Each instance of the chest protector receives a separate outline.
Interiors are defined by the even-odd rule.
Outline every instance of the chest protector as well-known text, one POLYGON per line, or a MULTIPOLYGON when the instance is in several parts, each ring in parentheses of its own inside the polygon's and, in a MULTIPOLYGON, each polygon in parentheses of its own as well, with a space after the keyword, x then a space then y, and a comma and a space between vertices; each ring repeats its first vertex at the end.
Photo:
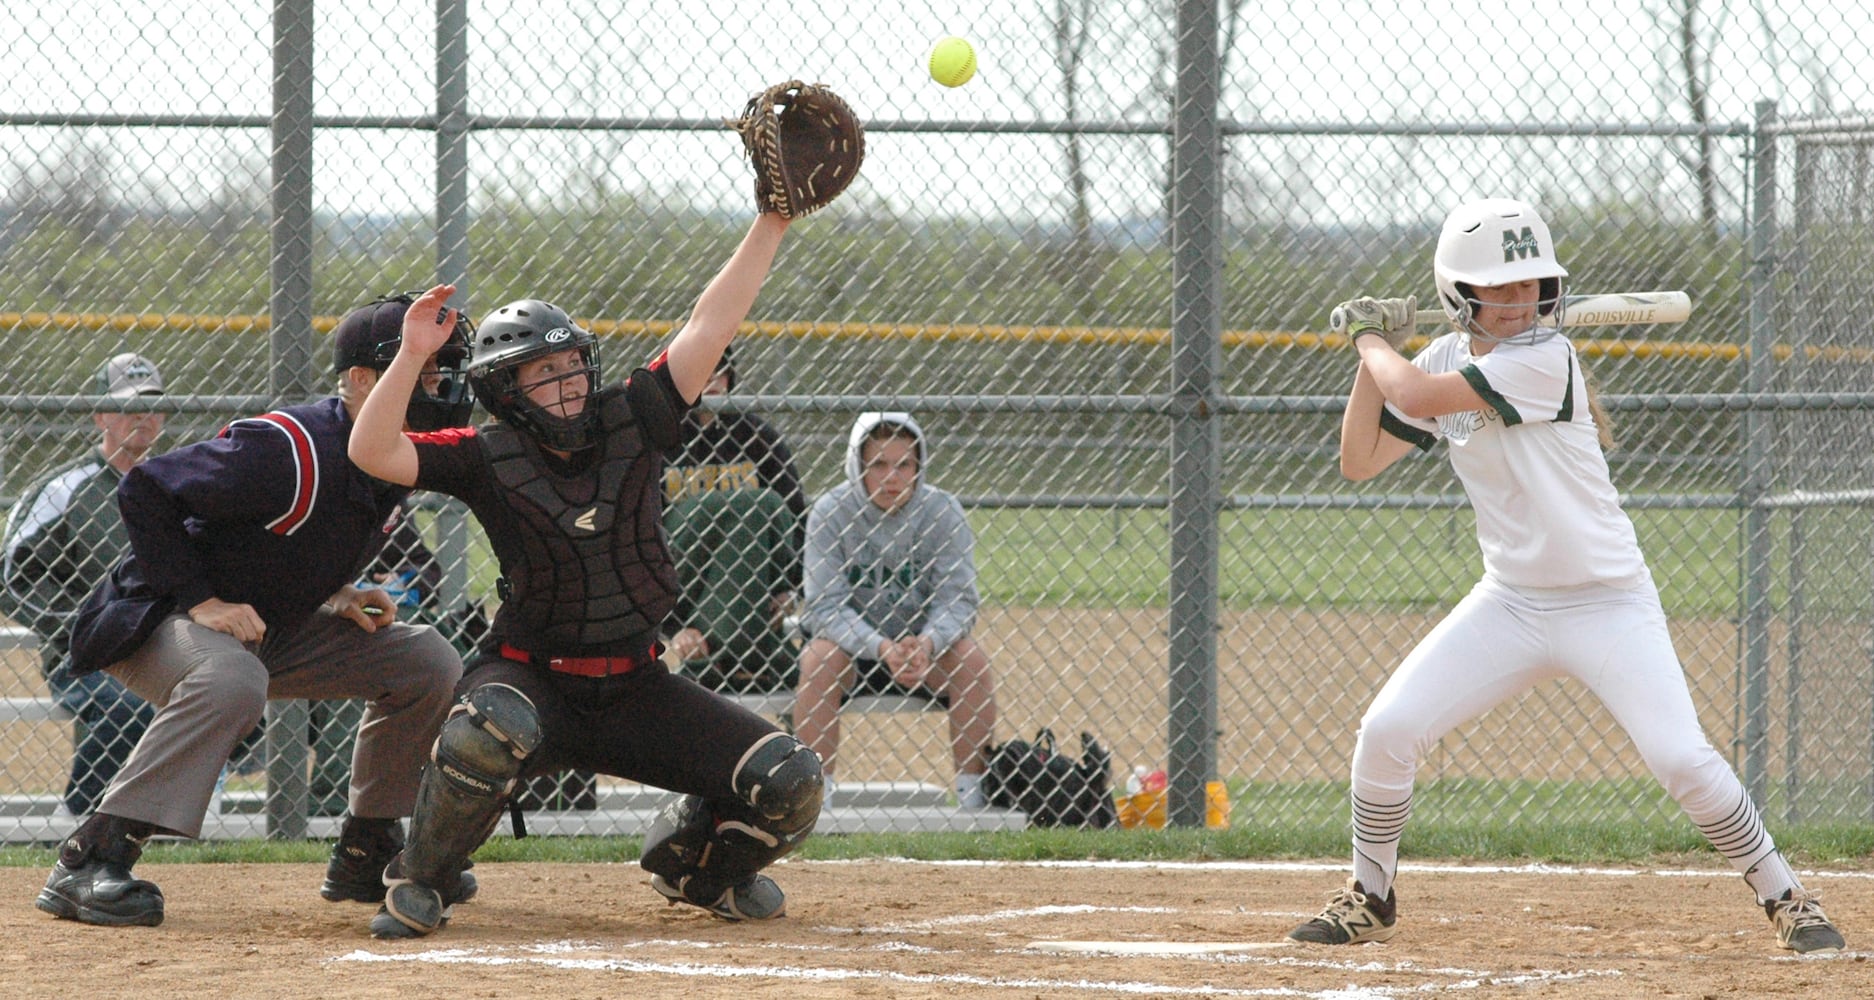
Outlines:
POLYGON ((677 573, 662 534, 661 470, 664 454, 647 441, 622 392, 600 396, 598 444, 592 466, 576 477, 560 477, 548 471, 547 458, 533 438, 497 423, 484 428, 478 437, 507 503, 525 527, 522 540, 523 564, 503 568, 513 592, 500 611, 513 627, 510 634, 537 654, 595 651, 653 631, 675 607, 679 591, 677 573))

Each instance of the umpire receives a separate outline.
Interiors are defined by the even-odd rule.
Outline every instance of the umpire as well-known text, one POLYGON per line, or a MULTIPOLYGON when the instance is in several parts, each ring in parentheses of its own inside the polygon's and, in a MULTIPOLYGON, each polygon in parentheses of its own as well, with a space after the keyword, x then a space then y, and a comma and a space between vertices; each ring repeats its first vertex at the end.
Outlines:
MULTIPOLYGON (((348 817, 327 876, 327 898, 382 897, 381 871, 402 841, 400 819, 412 809, 422 766, 461 673, 461 661, 449 642, 432 628, 395 622, 395 602, 382 590, 351 585, 380 548, 409 491, 364 475, 345 454, 353 420, 399 341, 406 300, 391 299, 361 307, 342 320, 334 340, 338 395, 231 423, 218 436, 145 461, 124 476, 118 501, 132 550, 88 596, 73 625, 72 668, 77 675, 106 670, 157 708, 154 719, 92 816, 65 841, 36 906, 58 917, 92 924, 156 926, 163 920, 164 897, 157 885, 130 872, 152 834, 199 836, 221 765, 261 719, 268 699, 364 698, 368 703, 356 746, 348 817)), ((465 331, 431 358, 413 396, 412 413, 446 413, 466 422, 464 383, 457 370, 467 347, 465 331)), ((466 898, 466 882, 450 895, 466 898)))

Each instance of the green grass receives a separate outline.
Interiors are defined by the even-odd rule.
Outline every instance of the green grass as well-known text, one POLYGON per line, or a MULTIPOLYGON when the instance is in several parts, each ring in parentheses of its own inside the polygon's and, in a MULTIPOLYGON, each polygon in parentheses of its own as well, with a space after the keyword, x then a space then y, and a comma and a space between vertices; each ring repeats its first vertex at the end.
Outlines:
MULTIPOLYGON (((1422 782, 1401 850, 1406 861, 1463 860, 1484 862, 1630 865, 1723 864, 1720 859, 1653 781, 1639 779, 1589 783, 1460 780, 1422 782)), ((952 832, 830 835, 810 838, 797 852, 805 860, 840 860, 893 857, 927 860, 1039 861, 1089 859, 1140 861, 1240 859, 1338 859, 1348 853, 1347 793, 1345 783, 1269 784, 1232 782, 1232 828, 1092 831, 1052 829, 986 833, 952 832)), ((1766 814, 1781 849, 1800 866, 1864 865, 1874 853, 1874 822, 1778 823, 1775 803, 1766 814)), ((498 835, 475 854, 481 862, 634 863, 640 854, 637 837, 531 837, 521 841, 498 835)), ((147 863, 324 863, 329 842, 244 840, 153 844, 144 857, 147 863)), ((0 866, 47 866, 54 859, 51 847, 0 846, 0 866)))
MULTIPOLYGON (((1219 588, 1222 606, 1299 605, 1326 608, 1423 608, 1448 606, 1464 596, 1482 572, 1469 511, 1318 511, 1262 510, 1226 513, 1221 520, 1219 588)), ((987 605, 1165 606, 1168 587, 1169 530, 1165 511, 1035 510, 976 510, 969 515, 976 535, 980 582, 987 605)), ((1737 608, 1739 514, 1728 510, 1647 510, 1632 514, 1643 547, 1653 564, 1672 570, 1655 574, 1671 614, 1731 615, 1737 608)), ((1810 538, 1811 550, 1828 552, 1832 538, 1810 538)))

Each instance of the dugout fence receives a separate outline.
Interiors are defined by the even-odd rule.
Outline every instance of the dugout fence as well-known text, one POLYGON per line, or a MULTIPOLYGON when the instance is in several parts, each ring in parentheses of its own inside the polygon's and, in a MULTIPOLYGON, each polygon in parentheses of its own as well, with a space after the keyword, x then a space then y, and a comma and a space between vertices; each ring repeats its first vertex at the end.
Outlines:
MULTIPOLYGON (((1344 484, 1334 469, 1336 425, 1350 365, 1343 345, 1322 331, 1329 306, 1353 293, 1430 295, 1425 276, 1439 218, 1458 199, 1508 193, 1541 203, 1580 292, 1685 288, 1697 309, 1684 326, 1590 330, 1579 341, 1619 430, 1611 460, 1659 582, 1702 719, 1772 817, 1810 823, 1874 818, 1874 532, 1868 522, 1867 122, 1852 115, 1789 117, 1751 88, 1767 55, 1713 24, 1700 51, 1720 73, 1703 107, 1677 99, 1662 25, 1624 52, 1564 28, 1514 87, 1478 89, 1443 66, 1299 88, 1264 75, 1264 35, 1306 54, 1313 35, 1288 23, 1332 12, 1182 2, 1162 10, 1090 2, 978 14, 984 77, 957 92, 918 82, 915 55, 801 63, 783 33, 721 42, 720 24, 758 24, 733 6, 624 5, 528 16, 530 37, 494 6, 386 2, 353 9, 282 0, 264 25, 227 18, 272 57, 184 71, 164 55, 200 26, 181 6, 140 12, 128 61, 169 82, 137 91, 106 73, 66 91, 19 88, 0 105, 0 338, 0 492, 10 501, 94 442, 86 378, 111 353, 135 349, 164 367, 169 445, 205 437, 230 418, 327 391, 324 336, 335 316, 376 293, 448 276, 463 285, 471 314, 520 295, 551 294, 601 334, 613 373, 655 352, 746 223, 746 173, 718 119, 771 77, 819 75, 853 99, 871 125, 867 172, 840 204, 798 226, 742 340, 734 402, 782 426, 813 495, 839 483, 846 428, 862 409, 911 409, 933 435, 931 480, 966 500, 986 598, 977 630, 998 676, 999 738, 1092 732, 1113 750, 1121 782, 1135 767, 1170 771, 1172 822, 1202 823, 1204 782, 1229 781, 1241 821, 1309 829, 1345 823, 1345 772, 1360 711, 1398 660, 1478 574, 1467 508, 1441 457, 1408 461, 1374 484, 1344 484), (726 56, 689 89, 645 92, 669 52, 701 37, 726 56), (524 37, 572 57, 539 62, 504 59, 524 37), (403 35, 435 39, 434 64, 406 66, 403 35), (1129 67, 1137 91, 1089 70, 1091 55, 1129 67), (1613 62, 1564 86, 1545 85, 1589 56, 1613 62), (1166 38, 1143 53, 1117 41, 1166 38)), ((1444 740, 1425 767, 1421 807, 1494 817, 1617 822, 1674 815, 1607 715, 1577 690, 1541 689, 1444 740)), ((948 739, 941 712, 850 717, 839 770, 869 788, 833 827, 974 829, 1005 822, 948 808, 948 739)), ((223 836, 321 834, 312 763, 343 746, 301 706, 281 705, 257 772, 231 774, 223 836)), ((0 721, 0 773, 10 840, 60 836, 52 805, 70 759, 70 722, 50 716, 0 721)), ((430 501, 418 520, 445 568, 441 613, 495 601, 486 542, 457 508, 430 501)), ((594 809, 555 810, 549 833, 634 833, 648 799, 606 781, 594 809)), ((7 698, 43 699, 30 648, 6 652, 7 698)), ((1835 101, 1865 102, 1866 81, 1818 50, 1835 101)), ((942 11, 879 16, 902 36, 955 28, 942 11)), ((1801 3, 1780 14, 1794 30, 1861 15, 1801 3)), ((25 33, 70 50, 62 29, 36 22, 25 33)))

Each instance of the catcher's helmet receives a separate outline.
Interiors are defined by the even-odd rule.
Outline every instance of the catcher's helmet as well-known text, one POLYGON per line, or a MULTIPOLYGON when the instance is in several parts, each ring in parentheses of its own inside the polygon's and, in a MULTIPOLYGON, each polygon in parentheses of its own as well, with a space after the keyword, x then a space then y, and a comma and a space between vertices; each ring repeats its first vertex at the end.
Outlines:
POLYGON ((523 299, 504 305, 486 317, 476 330, 468 375, 477 397, 489 412, 549 448, 569 452, 584 450, 593 444, 594 413, 590 406, 570 418, 554 414, 530 400, 518 379, 518 366, 530 360, 574 348, 581 352, 582 366, 552 380, 584 377, 588 401, 597 388, 600 370, 596 340, 591 333, 577 326, 563 309, 538 299, 523 299))
POLYGON ((1563 319, 1563 281, 1569 273, 1558 262, 1549 228, 1531 204, 1507 199, 1485 199, 1460 205, 1450 213, 1443 226, 1434 258, 1434 277, 1441 304, 1455 326, 1475 336, 1486 336, 1472 324, 1476 303, 1474 289, 1532 279, 1539 279, 1538 317, 1552 317, 1553 325, 1543 324, 1503 341, 1536 343, 1558 333, 1563 319))
MULTIPOLYGON (((406 422, 413 431, 431 431, 451 427, 463 427, 470 423, 475 400, 463 369, 469 354, 473 327, 466 316, 458 312, 457 322, 448 339, 435 355, 439 379, 421 379, 413 390, 406 414, 406 422)), ((358 365, 383 372, 395 357, 401 344, 402 322, 417 293, 404 292, 384 295, 351 311, 340 322, 334 332, 334 370, 340 373, 358 365)))

